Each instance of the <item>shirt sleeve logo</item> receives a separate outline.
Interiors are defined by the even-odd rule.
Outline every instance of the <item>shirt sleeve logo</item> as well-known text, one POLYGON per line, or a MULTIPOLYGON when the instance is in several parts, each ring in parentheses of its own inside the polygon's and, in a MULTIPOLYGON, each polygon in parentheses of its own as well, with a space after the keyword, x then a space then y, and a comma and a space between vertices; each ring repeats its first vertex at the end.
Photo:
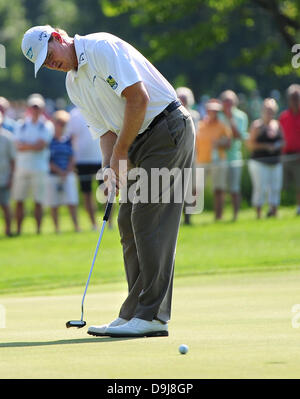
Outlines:
POLYGON ((112 76, 110 75, 106 80, 106 82, 110 85, 113 90, 116 90, 118 86, 118 84, 112 76))

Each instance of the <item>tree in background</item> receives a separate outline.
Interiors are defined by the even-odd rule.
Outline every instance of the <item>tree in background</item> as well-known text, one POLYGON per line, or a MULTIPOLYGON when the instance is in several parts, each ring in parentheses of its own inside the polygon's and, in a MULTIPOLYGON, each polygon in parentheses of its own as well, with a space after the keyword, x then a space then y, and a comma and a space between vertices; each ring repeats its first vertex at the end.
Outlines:
POLYGON ((284 0, 170 0, 163 2, 156 0, 102 0, 102 6, 105 16, 114 17, 124 13, 130 14, 131 23, 133 27, 143 27, 144 33, 144 39, 148 44, 148 55, 155 62, 162 62, 171 57, 179 62, 174 64, 178 67, 182 66, 182 60, 191 65, 177 77, 183 83, 193 86, 197 93, 208 91, 213 94, 227 87, 250 92, 259 88, 267 95, 272 88, 278 88, 284 90, 288 85, 299 77, 299 71, 292 68, 291 61, 292 56, 291 49, 300 39, 300 0, 284 0))
POLYGON ((1 94, 11 98, 27 97, 31 92, 40 92, 47 97, 62 97, 66 96, 63 74, 41 70, 38 79, 34 79, 32 65, 24 59, 20 49, 20 45, 24 31, 33 25, 48 24, 66 29, 72 35, 78 33, 82 35, 99 31, 107 31, 123 38, 141 50, 175 86, 187 85, 192 88, 198 100, 204 93, 215 96, 225 89, 230 88, 248 94, 259 88, 263 96, 269 95, 272 89, 278 89, 282 92, 299 77, 299 69, 292 69, 291 62, 292 57, 291 48, 294 43, 300 42, 300 0, 170 0, 166 1, 152 0, 0 0, 0 43, 5 45, 7 50, 7 68, 0 70, 0 80, 1 94))
POLYGON ((22 55, 20 52, 20 43, 19 38, 26 28, 25 10, 21 0, 10 1, 4 0, 0 0, 0 43, 6 47, 6 68, 0 70, 0 84, 1 92, 0 96, 2 95, 10 97, 13 90, 16 98, 18 95, 17 89, 19 84, 21 84, 25 77, 24 72, 23 63, 21 63, 22 55))
POLYGON ((132 29, 127 16, 122 15, 113 19, 107 17, 103 14, 100 0, 16 0, 12 1, 0 0, 0 42, 7 48, 7 68, 0 70, 0 94, 12 99, 25 98, 33 92, 40 92, 46 97, 54 98, 66 96, 64 80, 64 74, 42 68, 39 72, 38 79, 33 78, 33 65, 25 59, 21 51, 21 42, 24 32, 32 26, 49 24, 55 27, 60 27, 68 31, 71 36, 77 33, 83 35, 94 32, 105 31, 113 33, 122 37, 126 40, 131 41, 138 30, 132 29))

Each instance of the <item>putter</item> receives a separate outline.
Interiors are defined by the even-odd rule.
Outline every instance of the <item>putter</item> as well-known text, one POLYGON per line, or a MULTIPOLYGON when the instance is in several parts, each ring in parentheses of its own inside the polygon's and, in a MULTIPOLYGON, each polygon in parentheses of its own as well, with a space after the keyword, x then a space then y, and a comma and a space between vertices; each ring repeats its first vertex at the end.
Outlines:
POLYGON ((87 290, 91 276, 94 266, 96 258, 102 238, 106 223, 108 220, 110 215, 114 200, 115 194, 115 189, 113 189, 110 194, 108 201, 106 205, 105 212, 103 217, 103 221, 102 226, 99 237, 94 256, 92 264, 87 281, 84 292, 81 305, 81 319, 79 320, 71 320, 66 323, 66 327, 68 328, 73 327, 80 328, 84 327, 87 323, 83 320, 84 308, 84 302, 87 290))

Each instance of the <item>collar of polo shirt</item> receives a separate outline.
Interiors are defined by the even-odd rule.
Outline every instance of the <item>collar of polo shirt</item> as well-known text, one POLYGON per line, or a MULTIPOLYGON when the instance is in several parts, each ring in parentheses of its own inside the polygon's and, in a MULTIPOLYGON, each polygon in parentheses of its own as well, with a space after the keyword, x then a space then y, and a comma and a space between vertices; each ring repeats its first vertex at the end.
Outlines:
POLYGON ((84 48, 82 43, 81 38, 77 33, 74 37, 74 45, 77 58, 78 62, 78 66, 77 71, 73 71, 75 72, 73 76, 74 78, 77 77, 77 73, 80 68, 87 63, 87 60, 84 48))

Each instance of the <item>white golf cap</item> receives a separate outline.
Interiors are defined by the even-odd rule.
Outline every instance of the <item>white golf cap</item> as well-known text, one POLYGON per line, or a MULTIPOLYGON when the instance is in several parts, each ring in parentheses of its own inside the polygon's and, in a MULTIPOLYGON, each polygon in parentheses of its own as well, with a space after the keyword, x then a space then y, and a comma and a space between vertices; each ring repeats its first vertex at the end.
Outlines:
POLYGON ((38 71, 41 67, 46 59, 48 48, 48 42, 50 38, 52 33, 55 32, 55 29, 48 25, 44 26, 37 26, 33 27, 26 31, 23 38, 21 47, 23 53, 25 57, 35 64, 34 68, 35 78, 38 71))
POLYGON ((39 93, 35 93, 31 95, 30 95, 27 100, 27 106, 30 107, 36 106, 39 108, 43 109, 45 106, 45 101, 42 95, 38 94, 39 93))
POLYGON ((206 108, 207 110, 216 111, 221 111, 222 109, 222 105, 220 101, 216 99, 210 99, 206 104, 206 108))

